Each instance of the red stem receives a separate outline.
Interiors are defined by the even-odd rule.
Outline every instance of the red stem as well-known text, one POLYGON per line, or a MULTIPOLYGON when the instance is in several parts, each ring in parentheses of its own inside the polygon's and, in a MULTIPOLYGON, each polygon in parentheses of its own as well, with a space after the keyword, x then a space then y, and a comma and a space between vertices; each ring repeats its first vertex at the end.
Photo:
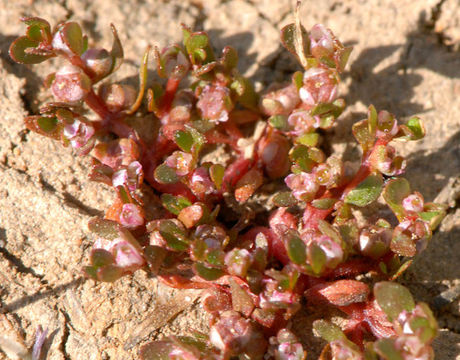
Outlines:
POLYGON ((164 116, 164 115, 170 111, 173 100, 178 88, 180 81, 181 80, 176 78, 172 77, 168 79, 166 86, 165 92, 162 97, 160 101, 159 112, 160 117, 164 116))

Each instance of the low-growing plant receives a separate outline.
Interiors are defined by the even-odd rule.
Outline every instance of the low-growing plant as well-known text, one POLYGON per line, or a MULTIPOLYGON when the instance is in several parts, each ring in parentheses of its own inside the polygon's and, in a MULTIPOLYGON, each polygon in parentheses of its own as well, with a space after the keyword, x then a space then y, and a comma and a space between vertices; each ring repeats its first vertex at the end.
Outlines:
POLYGON ((301 25, 297 9, 296 22, 281 29, 281 44, 298 59, 304 71, 296 71, 287 83, 273 84, 260 93, 237 71, 238 55, 230 45, 216 54, 206 33, 183 27, 183 41, 160 50, 153 50, 158 76, 164 80, 147 87, 148 48, 139 71, 139 90, 125 84, 101 82, 122 65, 123 49, 114 26, 112 50, 88 47, 88 40, 77 23, 68 20, 52 28, 46 20, 35 17, 22 18, 28 30, 10 46, 10 55, 17 63, 34 64, 59 56, 66 63, 44 81, 56 100, 41 107, 39 115, 25 117, 26 128, 72 147, 78 155, 91 156, 93 163, 89 178, 113 187, 117 198, 102 218, 92 218, 87 226, 97 237, 84 272, 89 279, 111 282, 140 269, 151 272, 170 287, 204 289, 203 308, 211 314, 210 333, 187 337, 175 336, 146 344, 140 351, 142 359, 305 359, 308 351, 290 328, 290 320, 305 304, 335 307, 349 319, 342 328, 325 319, 314 321, 314 331, 328 342, 319 359, 433 359, 432 343, 438 328, 428 305, 415 302, 407 289, 393 281, 405 271, 415 255, 423 251, 446 212, 443 205, 425 202, 421 193, 412 191, 408 181, 402 177, 406 163, 391 144, 395 141, 419 140, 426 133, 418 116, 401 123, 390 113, 369 107, 367 118, 354 124, 351 129, 363 152, 358 166, 324 150, 325 132, 333 127, 346 105, 338 93, 338 85, 352 49, 343 45, 328 28, 316 24, 308 33, 301 25), (218 157, 213 152, 216 148, 225 149, 226 157, 218 157))

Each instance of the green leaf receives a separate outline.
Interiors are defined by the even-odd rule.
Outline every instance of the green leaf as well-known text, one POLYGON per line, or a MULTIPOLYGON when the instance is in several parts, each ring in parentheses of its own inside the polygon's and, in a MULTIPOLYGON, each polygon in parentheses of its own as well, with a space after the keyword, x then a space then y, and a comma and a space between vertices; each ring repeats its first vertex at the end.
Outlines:
POLYGON ((95 267, 91 266, 84 266, 83 271, 88 277, 94 280, 97 280, 97 271, 95 267))
POLYGON ((328 321, 324 320, 317 320, 313 322, 313 328, 322 338, 328 342, 339 340, 345 340, 347 339, 345 335, 341 329, 336 325, 328 321))
POLYGON ((310 41, 308 37, 308 33, 302 25, 302 36, 304 49, 303 50, 304 54, 299 56, 297 52, 296 45, 295 46, 296 40, 296 26, 293 22, 293 24, 289 24, 282 28, 281 33, 281 41, 283 46, 290 52, 295 55, 299 58, 304 57, 309 55, 309 47, 310 41))
POLYGON ((44 55, 30 53, 27 49, 32 49, 36 48, 39 44, 39 42, 35 40, 32 40, 25 36, 23 36, 16 39, 11 45, 9 49, 9 55, 15 62, 23 64, 37 64, 42 62, 54 56, 54 54, 44 55))
POLYGON ((328 222, 322 219, 318 220, 318 228, 321 232, 323 234, 327 236, 333 240, 335 242, 340 245, 342 245, 342 238, 341 238, 339 230, 335 228, 335 227, 328 222))
POLYGON ((236 79, 231 83, 230 88, 237 94, 238 98, 238 102, 243 106, 249 109, 253 110, 258 111, 258 96, 254 89, 253 84, 249 80, 244 77, 240 76, 236 76, 236 79))
POLYGON ((216 280, 226 274, 220 269, 208 267, 203 263, 198 263, 198 262, 193 265, 193 267, 197 275, 208 281, 212 281, 216 280))
POLYGON ((230 46, 226 46, 223 50, 222 53, 221 64, 228 70, 232 70, 230 69, 236 68, 238 61, 238 56, 237 52, 234 48, 230 46))
POLYGON ((404 360, 403 356, 400 353, 396 348, 394 343, 394 339, 380 339, 374 344, 374 348, 377 353, 386 360, 404 360))
POLYGON ((161 164, 155 169, 154 174, 155 180, 163 184, 173 184, 178 182, 179 178, 174 169, 170 168, 170 167, 163 163, 164 164, 161 164))
POLYGON ((313 243, 309 246, 308 253, 308 261, 312 269, 313 273, 317 275, 321 273, 322 272, 327 259, 327 257, 324 251, 317 244, 313 243))
POLYGON ((50 133, 56 130, 58 122, 56 118, 54 117, 41 117, 37 119, 37 125, 44 131, 48 133, 50 133))
POLYGON ((113 240, 120 237, 120 226, 117 222, 110 220, 104 219, 96 217, 89 220, 88 225, 89 230, 94 233, 101 238, 109 240, 113 240))
POLYGON ((297 199, 294 197, 290 191, 286 191, 284 192, 280 192, 276 194, 273 198, 273 202, 276 206, 283 207, 287 207, 295 205, 297 203, 297 199))
POLYGON ((402 205, 403 199, 410 195, 411 191, 409 182, 404 178, 397 178, 389 181, 386 185, 383 191, 383 197, 388 205, 398 218, 401 220, 404 215, 405 211, 402 205))
POLYGON ((234 279, 230 277, 229 279, 230 289, 231 289, 232 303, 233 310, 237 311, 243 314, 244 316, 249 317, 251 313, 254 308, 254 304, 251 297, 246 291, 242 289, 234 279))
POLYGON ((301 135, 295 139, 295 143, 307 146, 308 147, 313 147, 317 145, 319 141, 319 134, 315 132, 308 132, 310 133, 305 133, 301 135))
POLYGON ((51 31, 50 24, 45 20, 41 18, 35 17, 30 17, 26 18, 21 19, 28 27, 26 34, 29 39, 34 40, 41 42, 43 41, 50 42, 51 40, 51 31))
POLYGON ((374 294, 377 302, 388 317, 389 321, 394 321, 403 310, 410 311, 414 310, 415 304, 413 298, 409 290, 400 284, 393 282, 388 282, 386 281, 375 284, 374 289, 374 294))
POLYGON ((176 251, 184 251, 188 249, 189 245, 186 240, 186 235, 184 231, 171 220, 163 220, 160 225, 160 232, 161 236, 165 239, 168 246, 172 249, 176 251))
POLYGON ((303 72, 297 71, 292 75, 292 82, 296 87, 298 91, 303 85, 303 72))
POLYGON ((285 236, 285 246, 289 257, 292 262, 298 265, 305 264, 307 258, 306 251, 306 245, 299 236, 292 231, 289 231, 285 236))
POLYGON ((61 30, 62 34, 62 39, 73 53, 79 56, 82 55, 84 47, 82 31, 80 25, 75 22, 67 22, 61 30))
POLYGON ((422 139, 425 135, 426 132, 422 121, 419 117, 412 117, 407 123, 406 125, 400 125, 400 129, 401 129, 404 135, 397 138, 407 140, 417 140, 422 139))
POLYGON ((179 215, 180 211, 185 208, 193 204, 186 198, 182 196, 174 196, 170 194, 165 193, 161 195, 161 197, 162 205, 170 212, 176 215, 179 215))
POLYGON ((190 152, 194 143, 194 139, 192 135, 189 131, 177 130, 174 135, 176 144, 184 151, 186 152, 190 152))
POLYGON ((353 125, 352 130, 354 136, 361 146, 363 150, 363 152, 366 152, 374 143, 375 139, 375 135, 372 135, 369 131, 369 127, 368 122, 367 120, 363 120, 358 122, 353 125))
POLYGON ((208 36, 207 34, 203 32, 198 32, 200 33, 192 33, 188 38, 185 45, 188 53, 192 54, 198 49, 202 49, 206 47, 208 45, 209 41, 208 36))
POLYGON ((114 263, 116 261, 115 260, 112 254, 106 250, 102 249, 94 249, 91 251, 90 258, 90 263, 96 268, 97 268, 109 265, 114 263))
POLYGON ((102 267, 97 270, 97 276, 98 280, 106 282, 113 282, 119 279, 123 274, 123 270, 120 268, 114 265, 109 265, 102 267))
POLYGON ((322 210, 327 210, 333 207, 336 202, 338 201, 337 199, 329 198, 326 198, 322 199, 317 199, 312 201, 311 205, 316 208, 322 210))
POLYGON ((272 115, 268 120, 271 125, 272 126, 277 129, 284 131, 288 130, 289 126, 287 121, 287 117, 284 115, 272 115))
POLYGON ((114 72, 120 67, 123 62, 124 54, 122 45, 118 36, 117 30, 113 24, 111 24, 111 29, 113 36, 112 48, 111 49, 110 54, 113 60, 113 64, 110 73, 114 72))
POLYGON ((154 341, 143 346, 140 350, 140 355, 142 360, 170 360, 169 355, 174 348, 170 341, 154 341))
POLYGON ((370 105, 368 111, 368 128, 370 136, 375 136, 377 128, 378 121, 378 117, 377 112, 374 106, 372 105, 370 105))
POLYGON ((145 247, 144 252, 144 258, 146 259, 149 269, 153 274, 157 274, 161 266, 162 265, 167 253, 166 249, 165 249, 161 247, 152 245, 149 245, 145 247))
POLYGON ((353 189, 349 192, 345 198, 345 203, 352 204, 361 207, 368 205, 374 201, 378 198, 382 190, 383 180, 380 174, 370 175, 359 184, 353 189))
POLYGON ((199 131, 193 127, 188 125, 186 125, 186 127, 188 131, 191 135, 193 139, 193 144, 191 148, 191 150, 194 156, 198 156, 199 152, 204 144, 206 143, 206 139, 204 135, 199 131))
POLYGON ((217 189, 220 190, 223 182, 223 179, 225 171, 225 167, 219 164, 214 164, 210 167, 209 171, 211 179, 214 183, 217 189))

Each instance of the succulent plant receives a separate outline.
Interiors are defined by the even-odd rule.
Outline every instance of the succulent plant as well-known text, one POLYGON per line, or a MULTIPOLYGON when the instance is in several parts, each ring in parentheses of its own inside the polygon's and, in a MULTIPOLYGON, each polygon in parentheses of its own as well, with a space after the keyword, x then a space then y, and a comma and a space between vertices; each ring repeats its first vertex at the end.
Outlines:
POLYGON ((238 53, 228 46, 217 55, 206 32, 195 32, 183 25, 183 42, 153 52, 160 82, 147 84, 148 48, 139 71, 140 89, 116 83, 97 84, 119 68, 123 60, 123 49, 114 26, 112 49, 91 48, 78 23, 65 21, 53 30, 47 21, 39 18, 23 18, 27 34, 13 41, 9 55, 18 63, 35 64, 61 56, 68 63, 46 79, 55 100, 41 107, 40 114, 26 117, 25 124, 31 130, 71 146, 78 155, 90 156, 94 163, 89 178, 114 188, 116 199, 103 218, 93 218, 87 227, 97 236, 84 274, 92 280, 112 282, 141 268, 151 272, 170 287, 206 289, 202 304, 211 315, 210 334, 198 334, 194 337, 172 337, 145 345, 141 350, 141 359, 255 359, 304 360, 308 351, 290 329, 290 320, 306 303, 337 308, 349 319, 343 329, 326 320, 316 320, 314 330, 328 342, 320 359, 433 359, 431 343, 437 332, 436 322, 426 304, 416 304, 407 289, 393 281, 406 269, 412 257, 423 251, 446 212, 443 204, 425 203, 422 194, 413 191, 404 177, 405 160, 397 154, 391 142, 419 140, 426 133, 418 116, 403 124, 390 113, 369 107, 367 118, 355 123, 351 129, 363 152, 359 168, 354 172, 339 154, 328 154, 321 146, 326 131, 335 125, 346 106, 337 89, 351 50, 322 25, 316 25, 307 33, 296 14, 296 22, 281 29, 281 41, 303 66, 287 83, 273 84, 258 94, 250 81, 237 71, 238 53), (224 148, 228 156, 223 160, 209 155, 217 146, 224 148), (155 122, 149 133, 136 125, 155 122), (380 210, 376 203, 386 204, 394 215, 380 210), (363 208, 367 209, 360 222, 354 213, 363 208))

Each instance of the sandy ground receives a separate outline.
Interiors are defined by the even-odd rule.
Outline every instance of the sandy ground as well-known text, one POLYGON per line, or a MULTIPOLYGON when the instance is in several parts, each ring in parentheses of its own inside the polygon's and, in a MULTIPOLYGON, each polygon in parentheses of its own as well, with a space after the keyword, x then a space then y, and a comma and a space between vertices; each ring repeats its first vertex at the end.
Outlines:
MULTIPOLYGON (((139 347, 147 341, 171 334, 184 334, 192 328, 206 329, 206 318, 200 309, 199 292, 179 292, 165 288, 142 271, 113 284, 97 284, 81 279, 80 268, 87 261, 88 251, 93 239, 85 227, 89 217, 102 214, 113 196, 108 187, 87 181, 89 160, 74 157, 71 150, 26 130, 21 118, 37 111, 38 104, 50 95, 42 89, 41 80, 52 70, 51 63, 28 67, 15 64, 8 58, 7 50, 12 40, 25 31, 19 17, 26 15, 42 16, 53 23, 64 20, 80 21, 91 42, 110 48, 111 40, 109 24, 113 22, 118 29, 125 48, 126 62, 118 77, 135 82, 142 53, 148 44, 161 46, 181 39, 181 21, 193 28, 209 30, 217 50, 228 44, 236 47, 241 57, 239 69, 261 85, 286 78, 299 67, 279 46, 279 29, 293 19, 289 0, 136 0, 60 0, 0 0, 0 338, 31 346, 38 325, 48 328, 49 338, 46 345, 49 359, 137 359, 139 347)), ((344 79, 342 92, 349 106, 330 138, 333 148, 350 156, 359 156, 351 136, 351 124, 362 118, 369 104, 391 111, 403 120, 414 113, 424 119, 428 132, 425 140, 400 148, 408 160, 407 176, 415 189, 423 193, 428 201, 435 200, 449 204, 448 215, 429 246, 402 280, 419 300, 429 303, 437 316, 441 330, 435 344, 436 358, 441 360, 460 359, 460 100, 460 2, 456 0, 387 0, 305 1, 302 11, 302 21, 307 28, 320 21, 332 29, 342 41, 355 47, 344 79)), ((312 349, 310 359, 314 359, 318 341, 313 338, 307 326, 299 335, 312 349)), ((303 314, 303 318, 312 318, 315 314, 303 314)), ((0 350, 0 359, 8 358, 0 350)))

